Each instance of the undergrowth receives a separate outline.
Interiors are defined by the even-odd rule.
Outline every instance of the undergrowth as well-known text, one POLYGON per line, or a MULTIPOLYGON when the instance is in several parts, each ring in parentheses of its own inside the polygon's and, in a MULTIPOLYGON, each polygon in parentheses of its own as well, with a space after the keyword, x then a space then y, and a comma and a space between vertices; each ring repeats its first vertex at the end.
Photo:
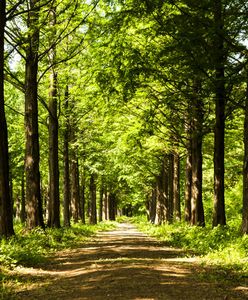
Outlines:
POLYGON ((183 222, 171 224, 165 224, 158 226, 154 225, 139 217, 131 220, 137 225, 139 229, 151 236, 153 236, 164 242, 170 246, 179 247, 201 257, 202 262, 208 265, 221 266, 224 268, 230 269, 241 272, 245 277, 248 276, 248 235, 241 235, 239 226, 234 223, 227 226, 218 226, 214 228, 208 227, 203 228, 195 226, 191 226, 183 222))
POLYGON ((0 242, 0 266, 14 267, 18 265, 29 266, 33 266, 45 261, 46 257, 50 254, 55 251, 74 247, 78 244, 83 242, 100 230, 107 230, 115 227, 114 222, 103 222, 96 225, 87 225, 79 223, 75 224, 68 228, 63 227, 59 229, 51 228, 46 228, 45 232, 42 228, 37 228, 31 231, 26 231, 24 227, 20 224, 15 226, 15 236, 8 239, 2 239, 0 242))

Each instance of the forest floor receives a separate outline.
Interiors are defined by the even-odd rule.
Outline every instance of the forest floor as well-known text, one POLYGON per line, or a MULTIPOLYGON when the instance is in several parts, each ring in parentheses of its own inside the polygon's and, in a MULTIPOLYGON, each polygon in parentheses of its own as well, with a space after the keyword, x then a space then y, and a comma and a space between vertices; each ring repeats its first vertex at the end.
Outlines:
POLYGON ((87 299, 98 300, 102 299, 145 300, 158 300, 209 299, 213 300, 218 299, 248 299, 248 278, 239 279, 230 272, 217 268, 202 266, 197 257, 189 257, 182 250, 169 247, 162 243, 141 233, 132 224, 119 224, 115 230, 106 232, 100 232, 90 243, 84 244, 80 248, 58 252, 55 256, 51 257, 47 263, 36 268, 28 268, 20 267, 14 271, 13 275, 22 283, 12 291, 8 299, 31 300, 35 299, 44 300, 82 300, 87 299))

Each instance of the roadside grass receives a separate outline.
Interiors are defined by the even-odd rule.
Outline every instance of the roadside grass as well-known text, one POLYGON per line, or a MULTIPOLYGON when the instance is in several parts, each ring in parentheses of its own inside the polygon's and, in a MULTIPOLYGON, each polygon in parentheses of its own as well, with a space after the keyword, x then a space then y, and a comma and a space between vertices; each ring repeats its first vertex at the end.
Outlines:
POLYGON ((234 274, 237 279, 248 278, 248 235, 241 235, 240 228, 237 222, 226 226, 218 226, 214 228, 209 226, 204 228, 195 226, 190 226, 184 222, 180 222, 172 224, 164 224, 159 226, 151 224, 143 217, 129 219, 133 223, 142 231, 149 235, 154 237, 170 246, 184 249, 191 256, 199 256, 203 267, 210 267, 213 271, 215 270, 217 275, 224 278, 229 274, 234 274))
POLYGON ((15 236, 8 239, 4 239, 0 240, 0 299, 11 299, 11 289, 15 286, 26 283, 29 279, 24 277, 13 275, 10 271, 19 266, 32 267, 36 267, 43 263, 45 263, 48 257, 55 252, 60 250, 74 248, 86 242, 95 235, 98 231, 110 230, 116 227, 116 222, 102 222, 96 225, 87 225, 80 223, 71 224, 73 225, 68 228, 63 227, 59 229, 46 228, 45 232, 42 228, 37 228, 31 231, 26 231, 22 224, 15 224, 15 236))

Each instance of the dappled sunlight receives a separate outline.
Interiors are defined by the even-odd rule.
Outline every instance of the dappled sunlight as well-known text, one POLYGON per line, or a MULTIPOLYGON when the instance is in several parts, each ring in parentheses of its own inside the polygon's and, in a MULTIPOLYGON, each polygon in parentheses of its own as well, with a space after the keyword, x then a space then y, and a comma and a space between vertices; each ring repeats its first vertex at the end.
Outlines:
POLYGON ((120 224, 116 231, 98 233, 93 241, 77 249, 60 251, 55 258, 51 258, 51 262, 39 269, 25 268, 19 268, 18 273, 29 275, 33 278, 38 277, 43 278, 38 284, 34 284, 25 290, 19 291, 16 299, 58 299, 63 300, 67 299, 74 300, 92 299, 96 300, 105 299, 152 299, 156 300, 163 299, 223 299, 219 295, 235 295, 229 299, 243 299, 247 296, 245 289, 234 286, 221 286, 214 282, 206 282, 200 279, 198 274, 199 266, 196 258, 187 258, 182 250, 167 247, 139 232, 131 225, 120 224))

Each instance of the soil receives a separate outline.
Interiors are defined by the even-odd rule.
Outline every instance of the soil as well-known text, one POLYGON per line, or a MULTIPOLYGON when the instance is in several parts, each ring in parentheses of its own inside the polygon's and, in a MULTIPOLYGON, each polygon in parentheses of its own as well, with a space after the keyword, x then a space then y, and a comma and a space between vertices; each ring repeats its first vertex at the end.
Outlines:
POLYGON ((117 300, 121 299, 126 300, 157 300, 161 299, 166 300, 186 299, 190 300, 217 299, 227 300, 234 299, 248 299, 248 281, 245 277, 240 282, 227 271, 202 266, 197 258, 187 257, 182 250, 169 247, 141 233, 132 224, 120 224, 114 231, 100 232, 90 243, 82 245, 82 247, 57 253, 55 257, 51 258, 47 264, 38 269, 34 268, 20 268, 16 271, 18 276, 22 276, 24 284, 20 285, 19 289, 15 291, 9 299, 36 300, 84 300, 88 299, 97 300, 110 299, 117 300))

